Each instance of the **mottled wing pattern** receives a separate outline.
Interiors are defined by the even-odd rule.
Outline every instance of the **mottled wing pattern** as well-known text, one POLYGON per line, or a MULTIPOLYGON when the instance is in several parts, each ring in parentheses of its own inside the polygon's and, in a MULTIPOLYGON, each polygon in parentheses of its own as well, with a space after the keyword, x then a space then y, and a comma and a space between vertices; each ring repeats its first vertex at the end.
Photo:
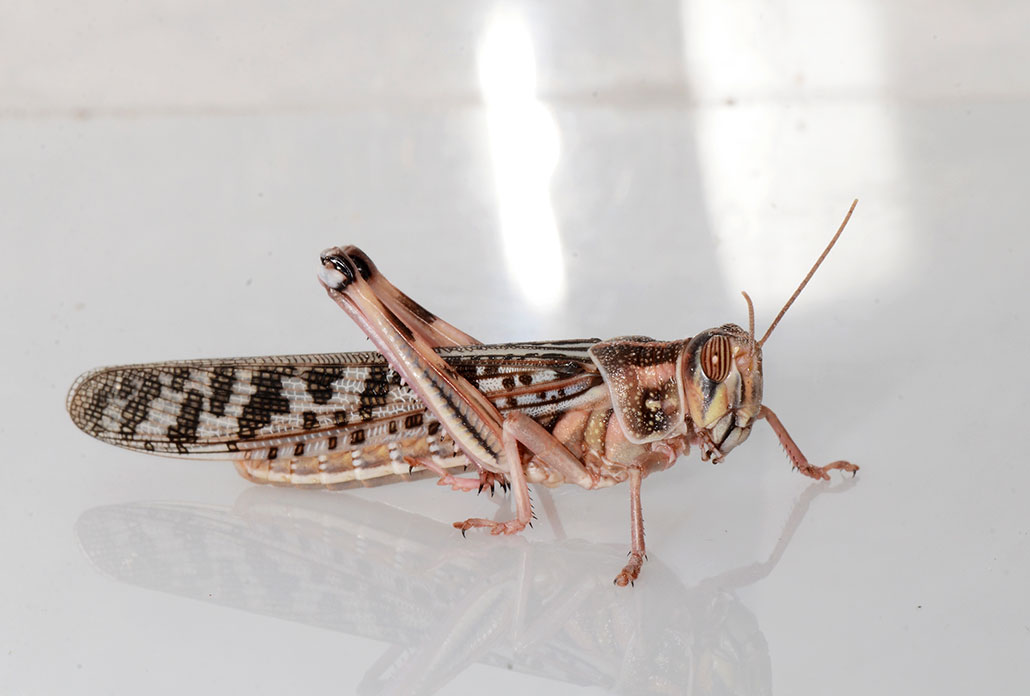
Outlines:
MULTIPOLYGON (((168 362, 101 368, 82 375, 73 385, 66 405, 76 426, 96 438, 126 448, 167 455, 235 459, 242 475, 255 480, 294 485, 331 485, 350 482, 356 468, 372 479, 389 474, 406 475, 405 457, 454 459, 458 453, 438 422, 378 352, 341 353, 168 362)), ((587 352, 594 340, 439 348, 445 360, 503 410, 519 409, 544 422, 555 418, 601 380, 587 352)), ((464 464, 463 456, 449 466, 464 464)))
POLYGON ((180 361, 100 368, 84 374, 74 383, 68 398, 68 410, 77 426, 92 436, 118 446, 155 453, 206 457, 237 457, 239 452, 287 440, 300 443, 331 431, 343 434, 352 422, 378 420, 404 413, 421 412, 421 406, 401 384, 399 378, 375 352, 180 361))

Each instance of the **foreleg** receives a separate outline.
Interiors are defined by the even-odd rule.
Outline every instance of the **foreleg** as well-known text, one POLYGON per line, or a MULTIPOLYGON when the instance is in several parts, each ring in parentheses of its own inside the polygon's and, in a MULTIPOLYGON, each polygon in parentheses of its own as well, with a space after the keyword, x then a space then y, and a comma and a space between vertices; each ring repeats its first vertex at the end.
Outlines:
POLYGON ((811 465, 790 436, 785 428, 773 411, 766 406, 762 407, 757 417, 766 419, 772 428, 793 464, 802 474, 818 480, 830 480, 829 471, 836 469, 853 473, 859 470, 858 466, 843 460, 836 461, 821 467, 811 465))
POLYGON ((514 411, 506 414, 503 424, 504 463, 506 474, 515 498, 517 515, 515 520, 501 523, 476 517, 453 525, 464 532, 473 527, 489 527, 492 534, 513 533, 522 530, 532 517, 528 487, 520 444, 527 449, 531 458, 535 458, 561 474, 566 482, 578 484, 590 489, 595 482, 591 475, 581 463, 560 441, 525 413, 514 411))
POLYGON ((507 490, 509 484, 503 475, 488 471, 482 470, 479 477, 474 479, 462 476, 456 476, 446 469, 438 464, 430 457, 413 458, 409 457, 405 459, 411 468, 418 466, 428 469, 440 477, 436 485, 448 486, 457 491, 473 491, 482 492, 483 488, 488 488, 492 496, 495 486, 500 486, 503 490, 507 490))

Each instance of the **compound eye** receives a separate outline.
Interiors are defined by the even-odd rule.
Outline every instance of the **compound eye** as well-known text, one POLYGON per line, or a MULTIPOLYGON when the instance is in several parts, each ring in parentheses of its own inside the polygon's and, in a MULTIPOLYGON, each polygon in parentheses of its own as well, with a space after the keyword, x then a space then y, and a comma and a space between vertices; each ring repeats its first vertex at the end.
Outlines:
POLYGON ((709 339, 702 347, 700 361, 703 372, 709 379, 718 382, 723 381, 729 373, 732 359, 730 339, 725 336, 717 335, 709 339))

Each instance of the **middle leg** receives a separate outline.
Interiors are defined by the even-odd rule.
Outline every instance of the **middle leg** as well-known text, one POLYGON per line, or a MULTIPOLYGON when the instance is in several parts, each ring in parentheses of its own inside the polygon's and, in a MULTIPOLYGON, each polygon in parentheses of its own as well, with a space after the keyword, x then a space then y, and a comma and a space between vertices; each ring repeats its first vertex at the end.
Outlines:
POLYGON ((556 438, 528 415, 514 410, 505 416, 502 429, 503 457, 507 477, 515 498, 517 515, 515 519, 507 522, 497 522, 480 518, 473 518, 453 524, 464 532, 473 527, 489 527, 492 534, 514 533, 524 528, 533 519, 523 459, 519 444, 523 445, 530 454, 560 474, 565 482, 577 484, 590 489, 597 483, 583 464, 556 438))
POLYGON ((619 586, 633 585, 639 574, 646 554, 642 513, 640 495, 642 477, 642 468, 635 466, 629 472, 631 515, 631 550, 629 554, 629 560, 622 570, 616 577, 613 582, 619 586))
POLYGON ((678 458, 678 446, 670 446, 663 443, 657 443, 652 450, 640 456, 629 466, 631 526, 631 548, 628 562, 614 580, 615 584, 619 586, 633 585, 639 575, 643 561, 647 558, 644 537, 644 531, 641 502, 641 483, 643 478, 652 471, 668 468, 678 458))
POLYGON ((532 512, 527 480, 517 439, 512 428, 509 428, 507 418, 502 432, 503 456, 508 469, 508 477, 515 500, 516 518, 505 522, 499 522, 482 518, 470 518, 462 522, 455 522, 453 526, 462 531, 463 537, 470 528, 481 527, 489 528, 491 534, 513 534, 522 530, 532 520, 532 512))
POLYGON ((479 477, 474 479, 463 476, 456 476, 446 469, 438 464, 430 457, 408 457, 405 459, 410 468, 421 467, 433 472, 439 477, 437 485, 448 486, 457 491, 473 491, 482 492, 483 488, 488 488, 492 496, 495 486, 499 486, 506 491, 508 487, 507 479, 502 475, 484 469, 480 471, 479 477))

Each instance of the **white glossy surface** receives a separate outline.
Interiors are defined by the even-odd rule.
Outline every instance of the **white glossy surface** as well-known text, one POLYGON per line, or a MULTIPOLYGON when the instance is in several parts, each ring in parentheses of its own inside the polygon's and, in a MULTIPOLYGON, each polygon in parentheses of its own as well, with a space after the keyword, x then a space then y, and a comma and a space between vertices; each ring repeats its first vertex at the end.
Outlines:
POLYGON ((275 3, 6 4, 0 29, 0 202, 3 248, 0 522, 0 693, 74 693, 568 693, 569 683, 625 693, 1026 693, 1030 685, 1030 478, 1022 420, 1027 403, 1027 189, 1030 8, 1024 3, 791 2, 761 5, 707 1, 676 3, 305 3, 290 9, 275 3), (368 345, 315 282, 317 252, 336 243, 359 243, 405 291, 483 341, 640 333, 673 338, 746 316, 739 289, 755 297, 761 330, 796 284, 855 196, 861 199, 852 227, 766 347, 766 398, 813 461, 848 457, 864 467, 855 482, 813 485, 790 471, 770 430, 761 427, 718 468, 691 458, 643 484, 650 559, 635 589, 610 587, 629 543, 626 490, 535 492, 542 523, 518 539, 462 538, 447 523, 474 514, 508 514, 507 503, 445 491, 428 482, 349 493, 310 493, 250 486, 224 464, 156 459, 103 446, 76 431, 64 413, 64 393, 78 373, 95 365, 190 357, 359 349, 368 345))

